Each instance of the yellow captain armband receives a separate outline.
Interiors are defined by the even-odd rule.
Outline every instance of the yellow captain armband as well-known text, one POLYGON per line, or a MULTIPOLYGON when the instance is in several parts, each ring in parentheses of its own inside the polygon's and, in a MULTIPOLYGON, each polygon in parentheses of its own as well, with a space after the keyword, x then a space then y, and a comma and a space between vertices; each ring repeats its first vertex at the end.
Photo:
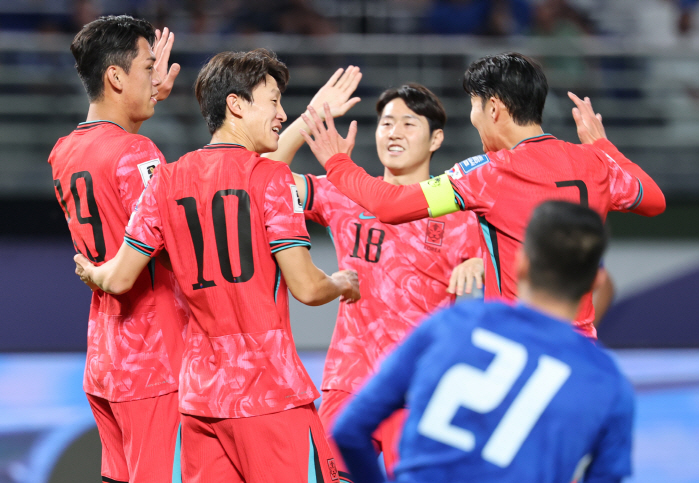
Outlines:
POLYGON ((461 210, 455 200, 454 192, 450 181, 447 174, 443 174, 422 182, 421 181, 420 185, 428 204, 430 217, 438 217, 461 210))

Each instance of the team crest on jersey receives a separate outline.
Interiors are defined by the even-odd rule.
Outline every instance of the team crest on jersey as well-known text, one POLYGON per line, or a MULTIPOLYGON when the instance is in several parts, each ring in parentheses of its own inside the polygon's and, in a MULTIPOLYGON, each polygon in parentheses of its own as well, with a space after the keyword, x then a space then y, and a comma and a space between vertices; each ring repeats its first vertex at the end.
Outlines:
POLYGON ((428 220, 426 232, 426 237, 425 242, 432 245, 441 246, 442 244, 445 232, 445 223, 440 221, 434 220, 428 220))
POLYGON ((337 468, 335 463, 334 458, 327 460, 329 471, 331 478, 332 481, 335 481, 339 480, 339 476, 337 468))
POLYGON ((145 187, 152 177, 155 169, 160 163, 160 160, 156 158, 156 159, 151 160, 141 163, 137 165, 138 169, 143 181, 145 187))
POLYGON ((462 175, 464 175, 475 169, 480 167, 490 162, 490 158, 484 154, 469 158, 457 164, 461 171, 462 175))
POLYGON ((289 185, 291 190, 292 197, 292 201, 294 206, 294 213, 302 213, 304 212, 302 202, 301 204, 300 196, 299 196, 297 187, 294 183, 294 185, 289 185))

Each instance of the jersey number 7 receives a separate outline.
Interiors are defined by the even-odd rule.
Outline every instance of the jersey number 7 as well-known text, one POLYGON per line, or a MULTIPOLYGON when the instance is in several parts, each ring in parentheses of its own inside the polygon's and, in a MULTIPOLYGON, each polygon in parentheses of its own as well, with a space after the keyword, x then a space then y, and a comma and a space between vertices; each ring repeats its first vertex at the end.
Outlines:
MULTIPOLYGON (((476 445, 476 437, 473 432, 451 424, 452 420, 461 407, 483 414, 493 411, 501 404, 523 371, 528 357, 527 350, 523 345, 478 327, 472 332, 472 344, 496 355, 484 372, 461 362, 448 369, 439 382, 418 425, 418 432, 424 436, 467 452, 473 451, 476 445)), ((526 382, 488 439, 481 453, 484 460, 503 468, 509 466, 543 412, 570 375, 570 366, 549 356, 543 355, 539 357, 537 368, 526 382)))

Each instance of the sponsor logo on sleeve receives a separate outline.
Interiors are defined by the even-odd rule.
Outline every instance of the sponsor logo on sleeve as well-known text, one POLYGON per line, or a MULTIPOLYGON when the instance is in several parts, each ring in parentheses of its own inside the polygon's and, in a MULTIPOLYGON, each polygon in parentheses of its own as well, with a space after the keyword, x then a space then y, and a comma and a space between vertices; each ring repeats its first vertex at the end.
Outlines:
POLYGON ((156 159, 151 160, 138 164, 137 167, 142 178, 145 188, 152 177, 155 169, 160 163, 160 160, 156 158, 156 159))
POLYGON ((464 175, 475 169, 481 167, 490 162, 489 156, 485 155, 480 155, 469 158, 457 164, 464 175))
POLYGON ((294 206, 294 213, 302 213, 304 212, 302 203, 301 202, 298 192, 297 186, 295 185, 289 185, 291 190, 292 197, 292 201, 294 206))
POLYGON ((440 221, 429 219, 427 225, 425 242, 432 245, 441 246, 442 244, 445 232, 445 223, 440 221))

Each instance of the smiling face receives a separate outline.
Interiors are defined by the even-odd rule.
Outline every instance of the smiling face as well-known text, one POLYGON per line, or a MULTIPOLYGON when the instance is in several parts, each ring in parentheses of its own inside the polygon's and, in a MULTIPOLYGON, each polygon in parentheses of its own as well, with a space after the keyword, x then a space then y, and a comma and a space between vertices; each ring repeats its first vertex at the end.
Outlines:
POLYGON ((141 122, 150 118, 154 113, 154 107, 157 102, 156 98, 161 80, 154 67, 155 57, 151 47, 145 38, 141 37, 138 41, 138 54, 133 60, 128 74, 122 70, 118 73, 122 86, 123 101, 132 121, 141 122))
POLYGON ((239 100, 242 113, 241 117, 244 123, 247 135, 252 145, 248 148, 258 153, 274 152, 278 149, 279 134, 282 127, 282 123, 286 121, 287 117, 281 105, 281 94, 276 81, 273 77, 267 74, 265 80, 257 85, 252 91, 252 102, 248 102, 242 99, 239 100))
POLYGON ((381 114, 376 131, 376 142, 378 155, 381 163, 395 174, 406 174, 412 172, 422 165, 429 163, 432 153, 438 149, 441 143, 438 133, 441 134, 442 130, 436 130, 431 134, 427 118, 417 114, 408 107, 403 99, 395 98, 386 104, 381 114))

